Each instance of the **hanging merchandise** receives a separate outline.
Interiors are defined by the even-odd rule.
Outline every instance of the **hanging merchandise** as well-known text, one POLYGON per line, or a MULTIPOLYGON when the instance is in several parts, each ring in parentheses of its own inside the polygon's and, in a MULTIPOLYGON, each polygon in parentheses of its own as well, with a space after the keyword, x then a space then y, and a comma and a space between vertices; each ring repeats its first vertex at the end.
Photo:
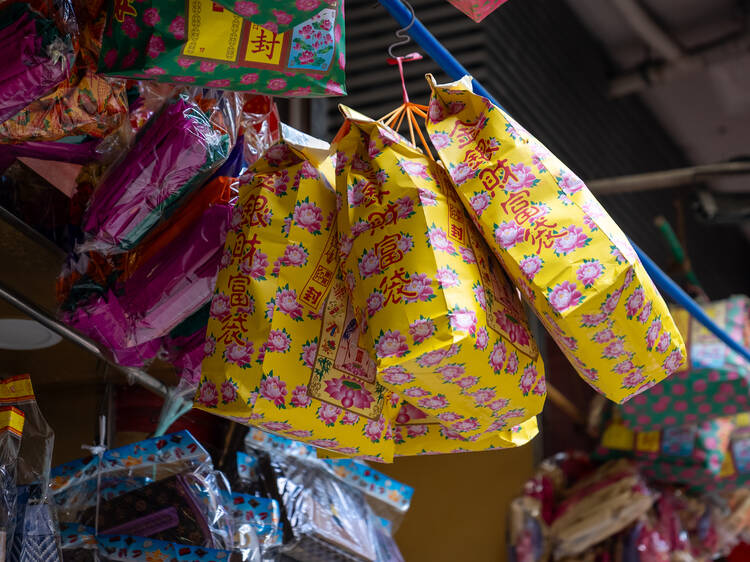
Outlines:
POLYGON ((9 540, 14 537, 16 522, 17 498, 17 464, 25 417, 22 411, 13 406, 1 406, 0 411, 0 560, 5 560, 9 540))
POLYGON ((339 308, 346 312, 345 287, 335 283, 337 264, 335 219, 336 199, 322 172, 329 145, 285 127, 280 142, 271 148, 249 169, 249 183, 242 185, 233 227, 227 236, 225 253, 212 304, 207 336, 208 353, 202 368, 202 379, 196 395, 196 407, 341 452, 356 453, 392 459, 392 444, 387 436, 389 404, 385 389, 376 384, 373 376, 351 377, 352 400, 317 383, 313 369, 317 361, 327 360, 336 347, 320 351, 321 328, 343 330, 342 318, 324 320, 326 299, 344 299, 339 308))
POLYGON ((107 253, 126 251, 135 247, 154 226, 171 215, 178 207, 184 197, 202 185, 211 172, 227 159, 237 133, 238 101, 232 94, 205 95, 185 92, 169 100, 165 106, 139 133, 131 149, 110 169, 93 194, 82 227, 89 237, 80 250, 96 249, 107 253))
POLYGON ((71 34, 59 29, 54 21, 43 16, 32 8, 29 4, 12 2, 0 6, 0 40, 4 62, 0 71, 1 80, 0 97, 0 124, 12 117, 30 103, 51 91, 62 81, 68 77, 76 54, 71 34))
MULTIPOLYGON (((654 387, 651 391, 628 402, 622 409, 622 421, 632 429, 641 431, 647 428, 655 429, 673 425, 693 424, 700 420, 728 416, 750 409, 750 363, 729 348, 696 320, 687 318, 687 312, 678 308, 674 313, 676 319, 684 318, 684 324, 690 327, 682 330, 687 335, 689 358, 689 368, 673 376, 654 387)), ((735 340, 750 347, 750 299, 742 294, 703 307, 705 312, 735 340)))
POLYGON ((448 0, 449 2, 476 22, 480 22, 508 0, 448 0))
POLYGON ((518 433, 510 426, 532 420, 542 409, 546 392, 543 363, 526 321, 520 299, 464 212, 443 169, 388 126, 343 107, 346 121, 336 138, 337 193, 343 204, 338 219, 342 272, 352 296, 354 317, 367 327, 361 340, 378 365, 378 381, 405 400, 401 417, 413 418, 415 408, 424 412, 419 424, 398 432, 397 441, 404 441, 403 451, 435 450, 445 452, 462 449, 462 444, 482 441, 484 447, 513 447, 536 435, 536 431, 518 433), (414 448, 408 444, 412 438, 418 442, 414 448))
POLYGON ((185 3, 166 0, 150 0, 133 4, 109 0, 108 14, 98 70, 106 75, 171 82, 177 82, 236 90, 247 90, 278 96, 302 96, 307 97, 344 95, 344 1, 316 3, 318 10, 306 10, 310 3, 285 1, 264 2, 266 9, 274 5, 275 20, 270 26, 263 20, 260 25, 242 17, 254 15, 259 5, 253 2, 238 2, 236 14, 210 0, 189 0, 185 3))
POLYGON ((485 238, 553 338, 582 377, 597 390, 615 402, 623 402, 660 381, 680 368, 686 357, 683 341, 667 308, 628 241, 583 183, 544 147, 491 101, 472 92, 470 78, 439 87, 428 75, 433 92, 427 124, 430 137, 454 181, 462 201, 485 238))
POLYGON ((235 527, 235 545, 239 547, 241 545, 247 548, 248 538, 257 537, 264 552, 270 549, 275 549, 281 546, 283 537, 281 528, 279 503, 275 500, 241 493, 233 492, 231 502, 235 527), (250 533, 246 530, 249 526, 254 532, 250 533))
POLYGON ((17 460, 17 494, 14 535, 8 538, 7 554, 9 562, 23 562, 27 560, 43 560, 51 562, 60 561, 59 538, 55 511, 51 504, 48 491, 52 453, 54 442, 54 433, 44 418, 37 403, 29 375, 20 375, 3 379, 0 383, 0 402, 5 406, 10 406, 23 413, 24 419, 20 447, 17 460))

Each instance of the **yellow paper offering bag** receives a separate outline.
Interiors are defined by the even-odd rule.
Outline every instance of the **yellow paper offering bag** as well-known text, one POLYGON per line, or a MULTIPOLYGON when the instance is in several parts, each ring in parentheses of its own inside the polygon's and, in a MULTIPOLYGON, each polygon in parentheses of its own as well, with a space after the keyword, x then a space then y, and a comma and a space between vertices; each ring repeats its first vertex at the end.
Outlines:
MULTIPOLYGON (((381 412, 391 412, 386 389, 374 385, 374 368, 370 388, 362 388, 350 405, 347 393, 339 390, 358 386, 357 379, 332 381, 314 375, 313 368, 327 349, 320 345, 322 335, 338 335, 324 307, 330 295, 340 295, 343 287, 331 294, 338 266, 335 217, 336 197, 319 170, 328 146, 311 147, 312 139, 284 127, 282 141, 272 147, 250 169, 249 182, 242 185, 233 228, 227 235, 225 255, 212 302, 207 335, 207 355, 202 364, 202 376, 195 398, 195 407, 315 445, 350 454, 362 454, 391 461, 393 448, 389 424, 381 412), (341 402, 350 406, 347 412, 341 402)), ((322 343, 329 344, 332 337, 326 337, 322 343)))
POLYGON ((584 185, 570 170, 497 106, 472 92, 469 76, 454 84, 438 85, 428 76, 433 92, 426 126, 434 145, 456 184, 459 196, 492 249, 527 299, 546 328, 583 378, 612 401, 622 402, 655 384, 680 368, 686 355, 683 341, 665 304, 625 236, 584 185))
POLYGON ((343 275, 351 294, 355 317, 363 325, 364 344, 377 362, 379 381, 412 405, 439 420, 447 430, 459 434, 463 440, 477 439, 486 432, 494 433, 529 419, 541 411, 546 393, 542 360, 528 328, 518 295, 464 213, 444 170, 390 128, 343 107, 346 120, 335 142, 337 179, 339 242, 343 275))

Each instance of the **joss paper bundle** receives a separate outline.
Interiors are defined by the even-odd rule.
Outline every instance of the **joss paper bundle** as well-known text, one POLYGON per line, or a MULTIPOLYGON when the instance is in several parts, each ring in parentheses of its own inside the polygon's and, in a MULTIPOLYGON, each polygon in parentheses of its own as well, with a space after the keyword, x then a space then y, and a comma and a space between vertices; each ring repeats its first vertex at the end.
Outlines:
POLYGON ((95 248, 109 252, 129 250, 136 246, 155 225, 171 215, 177 208, 183 198, 202 185, 211 172, 227 158, 236 133, 235 126, 236 109, 227 97, 222 96, 205 111, 185 93, 171 99, 137 136, 132 147, 121 160, 113 165, 94 193, 81 228, 91 237, 83 248, 95 248))
POLYGON ((3 63, 0 67, 0 124, 12 117, 31 102, 47 93, 69 76, 75 55, 71 37, 57 29, 54 21, 45 18, 36 12, 27 4, 11 3, 0 8, 0 51, 3 55, 3 63))
POLYGON ((515 445, 508 428, 532 418, 541 411, 546 393, 543 364, 526 321, 520 299, 464 212, 444 169, 388 127, 344 107, 345 123, 336 138, 337 192, 342 204, 338 219, 342 271, 352 298, 355 317, 363 324, 366 348, 377 363, 378 381, 414 407, 426 413, 441 433, 458 439, 450 448, 460 448, 460 440, 477 441, 490 434, 497 444, 515 445))
POLYGON ((615 402, 622 402, 647 389, 679 369, 686 358, 684 343, 667 307, 626 238, 579 178, 500 108, 487 99, 472 92, 470 78, 446 85, 438 85, 429 77, 433 91, 426 125, 431 139, 457 187, 458 195, 488 244, 575 369, 594 388, 615 402))
MULTIPOLYGON (((345 452, 392 458, 392 445, 386 437, 388 421, 382 412, 389 407, 385 389, 375 383, 374 372, 363 370, 359 364, 338 367, 329 357, 335 346, 322 347, 321 339, 328 331, 336 341, 347 326, 354 360, 357 354, 357 324, 341 326, 340 310, 346 313, 346 291, 340 279, 335 287, 338 260, 335 223, 336 197, 323 175, 329 145, 285 127, 280 142, 269 149, 251 168, 241 189, 234 226, 227 236, 225 258, 212 302, 207 337, 207 355, 202 367, 202 377, 195 401, 196 407, 318 446, 345 452), (333 294, 344 299, 335 319, 330 318, 324 333, 324 306, 333 294), (313 368, 321 360, 329 367, 318 371, 334 382, 323 385, 313 368), (351 390, 352 397, 336 390, 351 390)), ((360 355, 359 361, 367 366, 365 355, 360 355)))

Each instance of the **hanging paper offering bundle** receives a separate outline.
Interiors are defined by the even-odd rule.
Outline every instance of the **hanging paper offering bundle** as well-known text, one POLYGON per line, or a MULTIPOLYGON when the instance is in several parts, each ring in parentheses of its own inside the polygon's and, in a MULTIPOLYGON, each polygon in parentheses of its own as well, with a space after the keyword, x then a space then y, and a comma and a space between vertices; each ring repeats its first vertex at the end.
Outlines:
POLYGON ((453 5, 464 13, 476 22, 480 22, 508 0, 447 0, 453 5))
POLYGON ((325 96, 344 95, 344 2, 237 2, 236 13, 221 7, 211 0, 190 0, 186 1, 154 0, 133 3, 110 0, 98 71, 107 75, 200 85, 237 90, 248 90, 278 96, 325 96), (274 14, 274 21, 243 18, 257 14, 259 4, 274 14))
POLYGON ((3 54, 3 62, 0 66, 0 123, 6 121, 31 102, 49 92, 69 75, 75 54, 71 36, 60 31, 51 19, 46 19, 36 12, 27 4, 11 3, 0 8, 0 50, 3 54))
POLYGON ((587 383, 612 400, 620 403, 652 386, 680 368, 686 357, 683 341, 664 302, 637 257, 628 240, 580 180, 535 139, 490 101, 472 92, 469 76, 453 84, 437 86, 429 76, 433 91, 427 126, 430 137, 457 186, 459 196, 483 235, 555 341, 587 383))
POLYGON ((236 133, 237 108, 233 106, 235 101, 220 95, 212 105, 206 99, 198 100, 182 93, 168 102, 158 115, 153 117, 139 134, 130 150, 111 168, 94 193, 82 225, 83 230, 91 236, 84 249, 93 248, 108 252, 125 251, 134 248, 155 225, 172 214, 184 197, 202 185, 211 172, 227 158, 236 133), (205 113, 199 102, 213 106, 205 113))
POLYGON ((347 119, 336 140, 337 192, 341 207, 338 218, 342 271, 352 298, 355 316, 366 328, 364 341, 377 364, 379 381, 409 403, 442 424, 441 432, 467 440, 477 440, 485 432, 509 431, 504 440, 511 444, 510 427, 529 419, 541 411, 546 393, 543 363, 527 325, 519 297, 465 214, 443 169, 384 124, 375 122, 347 108, 341 109, 347 119))
POLYGON ((368 455, 386 460, 392 459, 392 444, 386 437, 389 405, 385 389, 375 383, 374 371, 347 378, 335 365, 338 340, 346 333, 356 360, 357 356, 356 325, 342 325, 346 311, 346 291, 339 280, 339 289, 334 289, 338 260, 335 223, 336 197, 319 170, 329 146, 285 127, 281 142, 272 147, 250 168, 248 184, 242 185, 232 230, 228 233, 215 295, 212 302, 207 335, 207 353, 195 402, 196 407, 319 446, 345 453, 368 455), (331 310, 324 310, 328 298, 344 299, 331 310), (328 367, 324 381, 316 376, 328 367))

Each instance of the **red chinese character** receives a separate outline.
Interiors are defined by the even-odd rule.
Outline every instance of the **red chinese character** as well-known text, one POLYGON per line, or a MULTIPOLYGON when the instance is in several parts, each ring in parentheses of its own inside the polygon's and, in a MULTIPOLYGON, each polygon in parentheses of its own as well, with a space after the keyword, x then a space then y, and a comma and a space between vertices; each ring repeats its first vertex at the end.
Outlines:
POLYGON ((326 264, 330 264, 335 262, 338 258, 338 249, 335 243, 334 235, 329 236, 327 247, 325 249, 324 258, 326 264))
POLYGON ((305 291, 302 296, 302 300, 313 308, 315 309, 323 294, 322 291, 318 290, 314 286, 310 285, 305 291))
POLYGON ((530 204, 527 199, 531 193, 527 190, 523 190, 519 192, 511 193, 506 201, 500 204, 506 214, 514 214, 520 211, 530 204))
POLYGON ((314 272, 313 271, 312 280, 321 285, 327 287, 332 279, 334 273, 321 265, 318 265, 314 272))
POLYGON ((534 229, 527 229, 525 233, 525 241, 536 244, 536 252, 538 256, 541 252, 542 247, 551 248, 554 242, 554 239, 565 235, 567 232, 555 233, 554 228, 558 225, 555 223, 551 225, 547 223, 545 217, 541 217, 534 222, 534 229))
POLYGON ((417 299, 418 295, 416 292, 406 290, 405 288, 409 283, 409 276, 403 267, 394 271, 393 275, 389 278, 383 278, 379 286, 386 298, 383 307, 390 302, 396 304, 400 303, 402 299, 413 300, 417 299))
POLYGON ((238 275, 233 275, 229 277, 230 302, 230 306, 235 307, 247 307, 249 304, 249 298, 246 293, 248 288, 249 281, 246 277, 238 275))
POLYGON ((257 27, 258 33, 255 39, 251 40, 250 42, 253 46, 252 54, 261 53, 265 54, 268 60, 273 60, 276 46, 280 44, 276 34, 262 27, 257 27))
POLYGON ((249 223, 250 226, 268 226, 267 207, 268 200, 265 196, 259 193, 257 193, 250 196, 244 208, 245 211, 249 211, 250 216, 249 223))
POLYGON ((516 222, 520 225, 528 220, 532 220, 543 212, 542 208, 532 205, 528 205, 523 209, 518 212, 514 215, 516 222))
POLYGON ((375 244, 374 249, 379 259, 379 265, 381 270, 385 270, 389 266, 403 260, 403 252, 398 248, 398 243, 402 238, 401 234, 392 234, 384 237, 379 243, 375 244))
POLYGON ((227 345, 233 342, 242 345, 247 345, 242 339, 242 335, 248 332, 245 324, 247 320, 247 314, 242 312, 233 316, 229 316, 222 320, 222 326, 221 330, 220 341, 227 345))
POLYGON ((382 204, 384 196, 390 194, 390 191, 386 190, 380 190, 380 186, 371 181, 367 181, 362 190, 364 198, 367 202, 365 208, 377 203, 382 204))
POLYGON ((396 204, 390 202, 383 212, 374 212, 369 215, 367 219, 370 225, 370 234, 373 235, 376 229, 385 227, 390 224, 394 224, 398 219, 398 208, 396 204))
POLYGON ((131 4, 132 0, 114 0, 113 13, 114 17, 118 22, 123 23, 126 16, 136 16, 137 14, 136 10, 131 4))
POLYGON ((465 153, 464 160, 471 168, 475 170, 481 166, 482 161, 489 162, 491 161, 494 154, 499 149, 499 145, 493 146, 488 139, 479 139, 476 143, 475 147, 465 153))
POLYGON ((463 226, 451 223, 450 226, 450 236, 458 241, 463 242, 464 231, 463 226))
POLYGON ((248 241, 244 233, 241 232, 237 234, 235 243, 232 254, 233 258, 242 259, 249 255, 251 260, 255 252, 256 246, 260 244, 260 240, 257 238, 257 234, 254 234, 252 239, 248 241))

